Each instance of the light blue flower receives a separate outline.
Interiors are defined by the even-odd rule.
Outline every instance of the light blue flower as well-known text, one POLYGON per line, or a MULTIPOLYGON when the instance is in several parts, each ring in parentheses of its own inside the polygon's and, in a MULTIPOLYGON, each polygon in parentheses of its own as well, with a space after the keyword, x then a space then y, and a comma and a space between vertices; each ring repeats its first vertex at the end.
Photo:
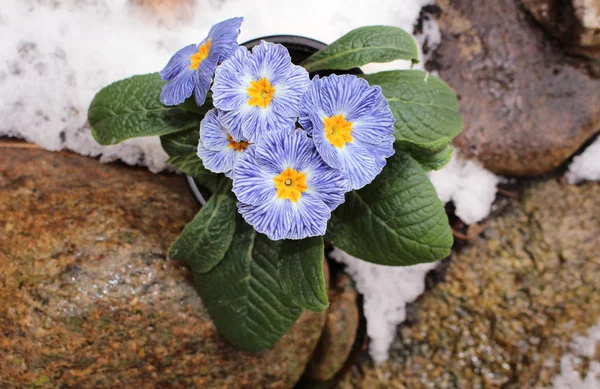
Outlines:
POLYGON ((215 173, 222 173, 231 178, 232 176, 232 171, 239 156, 246 152, 249 145, 248 141, 242 140, 238 142, 234 140, 218 118, 223 114, 216 109, 211 109, 205 116, 201 123, 200 130, 200 138, 197 155, 202 160, 204 167, 215 173))
POLYGON ((382 170, 386 162, 386 158, 394 154, 393 144, 394 140, 394 119, 387 101, 383 95, 379 86, 371 86, 364 80, 352 75, 331 76, 320 79, 316 75, 304 96, 299 122, 313 138, 317 150, 328 165, 346 173, 349 179, 348 190, 359 189, 370 183, 382 170))
POLYGON ((332 211, 343 202, 347 181, 345 175, 327 165, 318 154, 311 139, 301 130, 284 130, 282 131, 271 131, 264 134, 258 144, 250 146, 247 151, 239 157, 234 169, 233 190, 239 200, 238 209, 245 220, 259 232, 266 234, 271 240, 290 239, 301 239, 325 234, 327 223, 332 211))
POLYGON ((235 139, 245 138, 255 143, 266 132, 285 129, 293 130, 300 111, 301 98, 310 83, 308 74, 304 68, 292 64, 288 50, 282 45, 262 41, 260 45, 254 47, 251 53, 246 49, 241 47, 217 69, 212 89, 214 106, 224 111, 223 120, 230 129, 235 139))
POLYGON ((165 67, 160 73, 161 79, 169 81, 162 89, 160 98, 162 103, 169 106, 181 104, 194 93, 195 99, 198 106, 204 104, 217 65, 230 57, 238 46, 237 39, 243 18, 238 17, 229 19, 212 26, 206 38, 198 45, 192 44, 185 47, 176 52, 165 67))

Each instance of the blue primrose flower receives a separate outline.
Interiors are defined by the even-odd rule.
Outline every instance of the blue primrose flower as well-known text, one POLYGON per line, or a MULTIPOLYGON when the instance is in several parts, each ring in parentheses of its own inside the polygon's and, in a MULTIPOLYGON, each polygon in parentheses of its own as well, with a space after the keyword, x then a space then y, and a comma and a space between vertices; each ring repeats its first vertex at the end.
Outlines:
POLYGON ((215 173, 223 173, 232 179, 232 171, 238 158, 241 154, 245 153, 249 145, 246 140, 235 141, 218 118, 223 114, 216 109, 211 109, 205 116, 201 123, 200 130, 200 138, 197 154, 207 169, 215 173))
POLYGON ((316 149, 325 162, 331 167, 342 170, 349 178, 348 190, 359 189, 370 183, 382 170, 386 163, 386 158, 394 154, 393 144, 394 140, 394 119, 387 101, 383 95, 379 86, 371 86, 364 80, 352 75, 332 75, 321 79, 314 77, 304 97, 299 121, 306 131, 313 137, 316 149))
POLYGON ((288 50, 282 45, 263 41, 260 45, 254 47, 251 53, 245 48, 239 47, 235 53, 217 69, 212 89, 214 106, 224 111, 223 120, 231 130, 234 139, 245 138, 254 143, 266 132, 285 129, 293 130, 300 110, 302 96, 310 83, 308 73, 304 68, 292 64, 288 50))
POLYGON ((347 178, 338 170, 331 168, 320 158, 311 139, 301 130, 283 130, 265 133, 258 144, 250 146, 246 152, 240 156, 234 169, 233 190, 239 200, 238 209, 245 220, 259 232, 267 235, 271 240, 290 239, 301 239, 325 234, 327 223, 332 211, 344 201, 344 196, 347 185, 347 178))
POLYGON ((176 52, 165 67, 160 73, 161 78, 169 82, 163 87, 160 99, 162 103, 169 106, 181 104, 194 93, 195 99, 198 106, 204 104, 217 65, 230 57, 238 46, 237 39, 243 18, 238 17, 229 19, 212 26, 206 38, 198 45, 192 44, 185 47, 176 52))

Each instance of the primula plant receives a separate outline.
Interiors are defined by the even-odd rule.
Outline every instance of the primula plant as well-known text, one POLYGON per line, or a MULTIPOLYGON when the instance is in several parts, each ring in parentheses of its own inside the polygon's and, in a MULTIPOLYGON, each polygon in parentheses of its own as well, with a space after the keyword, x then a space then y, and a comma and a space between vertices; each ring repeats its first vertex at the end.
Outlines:
POLYGON ((399 59, 417 62, 418 50, 411 36, 397 27, 377 26, 357 28, 298 64, 294 64, 286 46, 264 41, 249 50, 237 42, 243 18, 233 18, 214 25, 202 42, 178 50, 160 73, 136 76, 111 84, 100 91, 91 103, 88 117, 95 139, 102 145, 116 144, 128 138, 158 135, 171 163, 211 193, 209 199, 172 245, 168 257, 189 263, 196 288, 222 336, 241 349, 257 352, 270 346, 289 330, 304 309, 322 311, 329 305, 323 268, 325 241, 365 261, 388 266, 405 266, 438 260, 449 255, 453 241, 446 214, 425 172, 445 166, 453 152, 449 142, 463 129, 455 93, 440 79, 416 70, 395 70, 366 75, 351 75, 349 70, 373 62, 387 62, 399 59))

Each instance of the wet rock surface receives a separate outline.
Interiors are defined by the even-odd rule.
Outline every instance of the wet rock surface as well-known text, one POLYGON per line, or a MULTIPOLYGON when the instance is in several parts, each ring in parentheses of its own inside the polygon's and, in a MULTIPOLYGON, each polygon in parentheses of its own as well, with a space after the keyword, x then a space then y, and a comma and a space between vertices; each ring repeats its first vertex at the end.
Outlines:
MULTIPOLYGON (((492 388, 515 389, 548 387, 560 370, 561 356, 569 352, 574 336, 585 336, 588 329, 597 324, 600 314, 600 253, 598 246, 600 231, 600 184, 568 185, 551 181, 535 184, 526 190, 517 208, 491 221, 483 236, 476 239, 473 244, 454 256, 444 282, 425 294, 419 302, 418 322, 400 327, 398 337, 392 347, 391 360, 376 368, 366 361, 352 370, 339 387, 372 389, 383 388, 492 388)), ((576 369, 584 377, 591 359, 584 359, 576 369)), ((595 359, 600 360, 600 352, 596 352, 595 359)))
POLYGON ((598 63, 569 55, 561 44, 544 31, 518 0, 439 0, 438 4, 442 11, 439 20, 443 40, 429 65, 430 69, 439 69, 440 77, 452 86, 458 94, 465 125, 463 133, 456 138, 454 143, 463 155, 480 160, 487 169, 500 174, 522 176, 531 176, 545 174, 561 164, 600 129, 600 73, 598 63))
POLYGON ((524 5, 544 28, 554 36, 562 41, 570 52, 585 55, 591 58, 600 58, 600 0, 522 0, 524 5))
POLYGON ((357 303, 357 293, 353 286, 351 278, 347 274, 342 274, 337 278, 335 287, 330 290, 329 297, 330 305, 327 311, 327 318, 321 338, 307 369, 307 375, 310 379, 321 382, 329 381, 342 369, 352 349, 356 336, 359 323, 359 313, 357 303))
POLYGON ((119 387, 160 388, 291 388, 302 373, 318 341, 325 319, 325 314, 305 313, 291 331, 270 350, 257 354, 239 352, 221 340, 191 283, 188 269, 180 263, 165 260, 167 248, 197 209, 182 177, 152 174, 146 171, 112 164, 104 165, 95 160, 68 153, 52 153, 38 150, 3 148, 0 157, 0 346, 0 388, 115 388, 119 387))

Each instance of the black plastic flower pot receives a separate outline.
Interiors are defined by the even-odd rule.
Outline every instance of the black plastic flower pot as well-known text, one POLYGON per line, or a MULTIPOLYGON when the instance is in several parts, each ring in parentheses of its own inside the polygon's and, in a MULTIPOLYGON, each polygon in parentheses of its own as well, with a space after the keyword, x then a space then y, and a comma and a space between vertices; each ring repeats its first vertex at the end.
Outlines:
MULTIPOLYGON (((291 57, 292 63, 299 65, 311 55, 324 48, 327 45, 314 39, 298 36, 290 35, 275 35, 258 38, 241 44, 249 49, 259 44, 262 40, 274 43, 281 44, 287 48, 291 57)), ((199 183, 196 182, 194 178, 190 176, 186 176, 187 183, 194 196, 201 205, 205 204, 211 193, 199 183)), ((358 68, 342 71, 320 71, 310 75, 311 79, 316 73, 323 77, 334 73, 339 74, 363 74, 358 68)))

